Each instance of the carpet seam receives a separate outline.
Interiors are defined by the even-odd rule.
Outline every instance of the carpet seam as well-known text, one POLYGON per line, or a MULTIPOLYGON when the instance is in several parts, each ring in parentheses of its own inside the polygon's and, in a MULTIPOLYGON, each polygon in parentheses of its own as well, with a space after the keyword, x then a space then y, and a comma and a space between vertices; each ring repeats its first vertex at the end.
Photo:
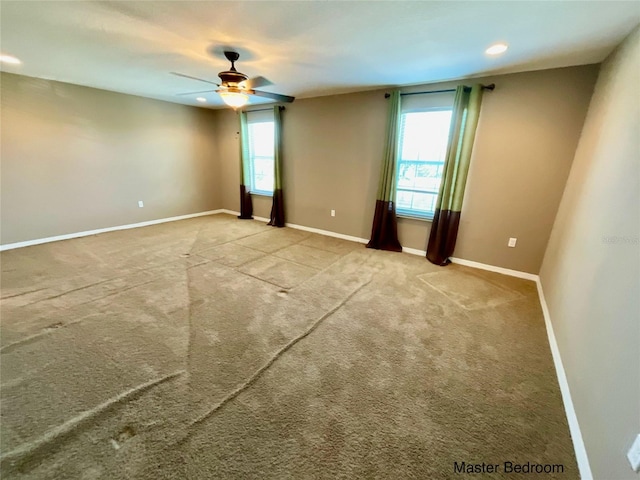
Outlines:
MULTIPOLYGON (((195 255, 201 258, 205 258, 194 252, 197 243, 205 223, 203 223, 197 231, 190 249, 187 253, 188 257, 185 257, 184 269, 186 292, 186 299, 188 306, 187 314, 188 330, 187 348, 186 352, 185 365, 187 376, 187 387, 190 393, 191 391, 191 369, 193 345, 195 338, 195 331, 193 323, 193 304, 192 300, 190 267, 187 259, 194 255, 195 255)), ((197 264, 196 266, 208 263, 210 263, 206 261, 197 264)))
MULTIPOLYGON (((293 242, 293 243, 289 244, 270 252, 266 252, 249 246, 238 244, 239 245, 243 247, 258 251, 266 255, 272 255, 276 253, 292 246, 295 245, 299 244, 310 237, 310 234, 308 234, 299 240, 293 242)), ((251 236, 247 236, 242 238, 248 238, 251 236)), ((295 231, 297 230, 293 229, 291 229, 295 231)), ((261 233, 265 233, 263 232, 258 232, 261 233)))
MULTIPOLYGON (((273 255, 277 258, 288 261, 295 264, 318 270, 319 273, 325 270, 342 259, 343 257, 347 256, 349 252, 346 254, 342 255, 326 250, 304 245, 302 243, 298 243, 293 245, 299 245, 319 251, 333 254, 339 256, 329 264, 324 267, 320 268, 307 265, 296 262, 287 258, 276 255, 273 255)), ((281 250, 274 252, 277 253, 281 251, 281 250)))
MULTIPOLYGON (((89 314, 75 321, 62 324, 59 328, 47 330, 47 326, 43 327, 40 332, 30 335, 29 336, 4 346, 0 347, 0 354, 5 354, 20 346, 31 343, 37 340, 41 337, 49 335, 66 328, 88 320, 90 317, 94 317, 105 312, 96 312, 98 313, 89 314)), ((88 301, 75 304, 69 307, 63 307, 63 310, 70 310, 79 306, 93 303, 110 297, 119 295, 126 292, 158 281, 158 278, 122 288, 117 291, 98 297, 88 301)), ((48 300, 47 298, 42 301, 48 300)), ((72 291, 66 293, 72 293, 72 291)))
POLYGON ((180 370, 139 385, 117 395, 97 406, 78 415, 47 432, 38 439, 27 444, 23 444, 8 452, 0 455, 0 462, 4 468, 11 469, 18 468, 25 463, 47 453, 52 449, 57 449, 60 445, 57 441, 62 440, 74 434, 77 428, 89 420, 104 414, 122 403, 136 398, 152 388, 175 378, 183 374, 185 370, 180 370), (50 447, 53 442, 57 443, 50 447))
MULTIPOLYGON (((83 286, 68 290, 56 295, 34 301, 24 305, 20 305, 18 308, 22 308, 58 298, 71 293, 113 281, 124 279, 139 273, 160 269, 164 268, 172 264, 180 262, 182 258, 178 258, 161 264, 146 268, 136 269, 132 272, 125 275, 111 277, 106 279, 83 286)), ((43 289, 52 288, 50 287, 44 287, 43 289)), ((91 303, 90 301, 85 303, 91 303)))
MULTIPOLYGON (((19 307, 21 308, 57 298, 81 290, 119 279, 126 279, 127 277, 137 273, 148 271, 164 267, 180 261, 180 258, 168 261, 158 265, 140 269, 136 269, 132 272, 126 275, 116 276, 73 289, 65 291, 59 294, 49 297, 37 300, 21 306, 19 307)), ((5 297, 0 299, 1 300, 11 298, 38 291, 45 290, 51 287, 44 287, 44 288, 32 291, 5 297)), ((192 251, 200 231, 207 224, 203 222, 198 229, 196 233, 196 238, 191 248, 192 251)), ((87 253, 101 261, 103 260, 88 249, 87 253)), ((89 237, 82 237, 75 239, 67 239, 70 240, 79 240, 81 244, 89 237)))
POLYGON ((267 280, 263 279, 251 274, 238 270, 236 270, 232 267, 228 267, 230 268, 238 273, 239 273, 246 276, 260 281, 275 287, 282 289, 290 290, 293 287, 286 287, 267 280))
POLYGON ((287 262, 295 265, 298 266, 310 269, 315 271, 314 275, 321 272, 323 270, 320 268, 314 267, 307 265, 278 256, 274 254, 268 254, 268 256, 272 256, 274 258, 278 260, 287 262))
MULTIPOLYGON (((519 297, 511 300, 505 301, 495 305, 484 306, 471 309, 466 307, 453 298, 448 294, 427 281, 420 275, 416 277, 424 284, 431 288, 445 297, 451 302, 460 308, 468 312, 473 312, 487 308, 494 308, 498 306, 521 300, 528 297, 527 296, 511 289, 506 288, 499 285, 491 282, 487 282, 500 289, 504 291, 508 290, 518 295, 519 297)), ((479 279, 484 280, 480 277, 475 277, 479 279)), ((432 272, 435 273, 440 273, 438 272, 432 272)))
POLYGON ((90 317, 94 317, 99 315, 103 312, 97 313, 91 313, 84 316, 76 320, 62 325, 58 328, 47 331, 42 331, 48 328, 47 326, 43 327, 40 332, 33 334, 9 344, 6 345, 0 348, 0 354, 5 354, 9 353, 16 348, 33 342, 44 336, 49 335, 55 331, 64 328, 86 321, 90 317))
MULTIPOLYGON (((264 233, 264 231, 260 231, 262 232, 257 232, 252 234, 243 236, 224 242, 219 243, 203 249, 199 250, 192 251, 192 253, 199 255, 201 252, 205 252, 214 248, 233 243, 243 239, 248 238, 264 233)), ((244 245, 237 244, 245 248, 251 248, 244 245)), ((195 246, 195 243, 192 248, 192 250, 195 246)), ((265 253, 264 251, 260 253, 265 253)))
POLYGON ((188 427, 193 427, 200 424, 220 410, 244 391, 253 385, 278 359, 299 342, 311 334, 329 317, 341 308, 352 298, 372 281, 372 277, 351 293, 337 305, 323 315, 301 334, 294 338, 279 350, 269 360, 244 382, 238 387, 226 396, 208 411, 197 418, 190 423, 188 427))
POLYGON ((28 291, 6 296, 0 298, 0 301, 4 300, 18 297, 45 290, 50 287, 42 287, 44 288, 39 288, 34 290, 30 290, 28 291))
MULTIPOLYGON (((302 286, 313 278, 317 275, 319 275, 323 273, 329 269, 336 263, 341 260, 351 255, 355 250, 354 250, 341 257, 333 263, 329 265, 323 269, 319 270, 317 274, 304 280, 304 281, 293 287, 290 290, 296 289, 302 286)), ((374 253, 370 252, 360 263, 362 265, 370 259, 373 254, 374 253)))

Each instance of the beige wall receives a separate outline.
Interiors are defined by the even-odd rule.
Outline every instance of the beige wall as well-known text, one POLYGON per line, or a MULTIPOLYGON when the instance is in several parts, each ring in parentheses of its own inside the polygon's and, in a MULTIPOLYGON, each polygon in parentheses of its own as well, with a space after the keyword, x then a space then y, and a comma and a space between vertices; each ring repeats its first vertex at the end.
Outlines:
MULTIPOLYGON (((531 273, 538 273, 553 222, 571 164, 597 74, 597 65, 497 76, 473 81, 498 84, 496 90, 485 94, 478 129, 457 247, 454 256, 531 273), (507 247, 508 237, 518 237, 516 249, 507 247)), ((283 114, 284 155, 284 181, 287 222, 323 229, 363 238, 369 238, 384 141, 387 103, 381 90, 361 93, 296 100, 283 114), (336 217, 330 217, 330 209, 336 209, 336 217)), ((223 208, 239 210, 238 187, 239 183, 237 117, 231 110, 217 111, 219 151, 221 162, 223 208)), ((426 248, 430 222, 400 218, 399 231, 403 246, 422 250, 426 248)), ((270 199, 254 197, 256 216, 269 216, 270 199)), ((411 88, 405 90, 437 89, 455 85, 455 82, 411 88)))
POLYGON ((215 157, 215 123, 212 111, 68 84, 3 73, 1 77, 1 245, 16 242, 210 210, 220 207, 218 164, 215 157), (138 200, 144 200, 144 208, 138 208, 138 200))
POLYGON ((632 472, 625 455, 640 427, 640 94, 640 26, 603 65, 593 97, 541 270, 541 279, 579 422, 594 475, 597 479, 637 479, 638 475, 632 472))
MULTIPOLYGON (((232 110, 209 111, 56 82, 2 74, 2 244, 221 208, 238 210, 239 159, 237 116, 232 110), (144 209, 137 208, 138 199, 145 202, 144 209)), ((596 65, 481 78, 484 83, 496 82, 496 90, 485 94, 455 256, 537 274, 584 118, 597 72, 596 65), (510 235, 519 238, 515 250, 505 246, 510 235)), ((288 222, 364 238, 369 237, 384 141, 387 103, 382 90, 298 100, 284 111, 285 196, 288 222), (336 209, 336 217, 330 217, 330 209, 336 209)), ((424 251, 431 223, 417 220, 399 219, 400 240, 404 246, 424 251)), ((270 197, 254 197, 255 215, 269 217, 270 197)), ((456 85, 450 83, 410 88, 405 90, 434 89, 456 85)))
MULTIPOLYGON (((371 229, 380 162, 380 155, 384 142, 386 100, 381 92, 367 92, 353 94, 312 98, 299 101, 287 106, 283 116, 285 205, 287 222, 318 228, 359 237, 366 237, 371 229), (330 209, 336 209, 336 217, 330 217, 330 209)), ((218 111, 218 137, 222 167, 224 208, 238 210, 239 156, 237 115, 231 110, 218 111)), ((271 198, 254 196, 254 215, 268 217, 271 206, 271 198)))
POLYGON ((573 158, 597 75, 597 66, 588 66, 534 72, 491 78, 497 85, 495 92, 485 94, 476 138, 455 256, 484 263, 532 273, 538 273, 573 158), (510 248, 506 245, 510 236, 518 239, 517 248, 510 248))

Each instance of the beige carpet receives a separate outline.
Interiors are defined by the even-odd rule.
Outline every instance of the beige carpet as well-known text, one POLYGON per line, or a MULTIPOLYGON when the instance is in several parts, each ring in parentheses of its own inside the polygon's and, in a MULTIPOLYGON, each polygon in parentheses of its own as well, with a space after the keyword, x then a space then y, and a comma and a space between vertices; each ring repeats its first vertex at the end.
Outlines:
POLYGON ((503 462, 564 465, 564 474, 540 478, 578 478, 577 469, 535 287, 531 282, 453 265, 441 269, 416 256, 368 250, 362 245, 290 229, 278 229, 223 214, 2 252, 1 478, 66 479, 437 479, 469 477, 454 471, 454 462, 501 464, 500 473, 475 476, 486 478, 528 478, 532 475, 504 474, 503 462))

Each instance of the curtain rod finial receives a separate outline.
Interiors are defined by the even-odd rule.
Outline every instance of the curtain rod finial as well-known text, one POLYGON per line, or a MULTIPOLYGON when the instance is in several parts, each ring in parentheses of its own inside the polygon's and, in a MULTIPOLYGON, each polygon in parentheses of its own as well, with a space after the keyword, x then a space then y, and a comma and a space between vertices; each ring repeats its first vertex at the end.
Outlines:
POLYGON ((385 98, 389 98, 391 95, 392 94, 386 93, 384 94, 385 98))

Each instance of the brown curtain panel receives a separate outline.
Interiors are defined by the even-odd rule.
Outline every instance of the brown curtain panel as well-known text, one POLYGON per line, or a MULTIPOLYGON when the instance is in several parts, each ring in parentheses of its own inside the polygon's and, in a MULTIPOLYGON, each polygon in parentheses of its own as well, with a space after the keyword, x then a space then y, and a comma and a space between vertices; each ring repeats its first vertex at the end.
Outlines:
POLYGON ((402 248, 398 239, 397 230, 397 221, 395 205, 396 185, 396 172, 401 113, 400 104, 400 93, 398 89, 392 93, 390 97, 385 149, 376 202, 371 238, 366 248, 370 248, 400 252, 402 248))
POLYGON ((247 116, 246 112, 239 112, 240 130, 240 212, 239 219, 252 219, 253 209, 249 186, 250 182, 249 176, 250 172, 249 164, 250 160, 249 151, 249 144, 247 116))
POLYGON ((482 97, 482 86, 478 84, 472 87, 462 86, 457 87, 455 96, 453 113, 443 175, 428 243, 426 256, 429 261, 437 265, 446 265, 450 263, 449 257, 453 254, 456 242, 464 194, 476 129, 479 117, 482 97))
POLYGON ((282 184, 282 130, 281 113, 284 107, 274 106, 274 183, 273 200, 269 224, 276 227, 285 227, 285 217, 283 195, 282 184))

